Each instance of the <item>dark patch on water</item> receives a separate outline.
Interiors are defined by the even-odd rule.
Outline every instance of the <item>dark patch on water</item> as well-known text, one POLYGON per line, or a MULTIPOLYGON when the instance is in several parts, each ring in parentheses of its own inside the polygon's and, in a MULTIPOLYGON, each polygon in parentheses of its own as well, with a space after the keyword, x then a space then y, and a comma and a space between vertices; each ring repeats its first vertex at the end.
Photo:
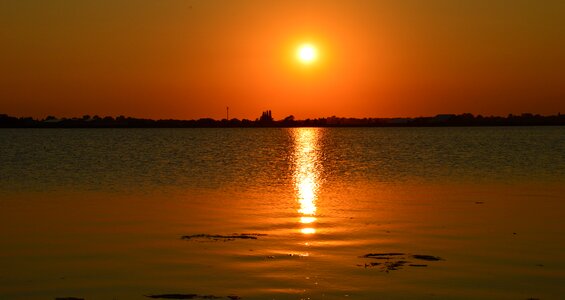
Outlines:
POLYGON ((416 259, 430 261, 439 261, 443 259, 441 258, 436 256, 426 255, 412 255, 413 258, 416 259))
POLYGON ((409 258, 428 261, 439 261, 444 259, 437 256, 416 254, 412 255, 408 255, 404 253, 396 252, 392 252, 388 253, 369 253, 359 257, 362 258, 368 258, 372 259, 385 260, 382 262, 372 262, 361 264, 357 264, 357 266, 367 268, 378 267, 383 272, 389 273, 388 272, 397 270, 401 269, 406 265, 413 267, 428 267, 428 264, 420 264, 412 263, 406 259, 409 258))
POLYGON ((400 269, 408 262, 403 260, 399 260, 397 261, 389 261, 384 263, 383 266, 385 272, 387 272, 400 269))
POLYGON ((388 259, 392 257, 393 256, 401 256, 406 255, 403 253, 371 253, 361 256, 366 258, 383 259, 388 259))
POLYGON ((230 235, 208 234, 183 235, 180 239, 187 240, 201 240, 224 241, 233 241, 237 239, 250 239, 255 240, 261 236, 266 236, 266 234, 252 233, 245 233, 239 234, 235 233, 230 235))
POLYGON ((288 253, 290 254, 282 255, 282 254, 277 256, 273 255, 268 255, 264 257, 264 258, 268 260, 279 259, 301 259, 305 258, 305 256, 298 254, 292 253, 288 253))
POLYGON ((85 300, 84 298, 70 297, 59 297, 55 298, 55 300, 85 300))
POLYGON ((408 262, 403 260, 397 260, 395 261, 388 261, 381 263, 369 262, 371 263, 365 263, 364 265, 358 264, 357 266, 363 267, 366 268, 379 267, 383 272, 387 272, 400 269, 408 262))

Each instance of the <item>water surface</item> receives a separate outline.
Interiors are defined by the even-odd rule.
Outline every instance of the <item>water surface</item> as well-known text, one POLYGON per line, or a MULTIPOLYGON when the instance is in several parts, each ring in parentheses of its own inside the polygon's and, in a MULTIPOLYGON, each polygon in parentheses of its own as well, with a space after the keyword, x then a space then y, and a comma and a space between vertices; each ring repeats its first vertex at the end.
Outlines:
POLYGON ((146 299, 144 295, 176 293, 224 296, 237 295, 245 299, 500 299, 558 299, 565 291, 562 283, 565 278, 565 129, 558 127, 526 127, 518 128, 365 128, 235 129, 32 129, 0 130, 0 299, 51 299, 71 296, 89 299, 146 299), (184 236, 199 234, 227 235, 240 234, 261 234, 254 239, 180 239, 184 236), (402 253, 382 257, 364 258, 366 254, 402 253), (441 260, 422 260, 430 255, 441 260))

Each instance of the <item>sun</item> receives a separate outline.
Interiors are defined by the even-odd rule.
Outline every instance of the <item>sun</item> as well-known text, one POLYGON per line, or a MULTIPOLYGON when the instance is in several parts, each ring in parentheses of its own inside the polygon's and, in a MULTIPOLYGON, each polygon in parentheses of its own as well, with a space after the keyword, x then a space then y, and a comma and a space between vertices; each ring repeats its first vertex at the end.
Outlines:
POLYGON ((311 44, 303 44, 298 47, 297 52, 297 58, 301 63, 306 64, 310 64, 317 60, 318 55, 316 47, 311 44))

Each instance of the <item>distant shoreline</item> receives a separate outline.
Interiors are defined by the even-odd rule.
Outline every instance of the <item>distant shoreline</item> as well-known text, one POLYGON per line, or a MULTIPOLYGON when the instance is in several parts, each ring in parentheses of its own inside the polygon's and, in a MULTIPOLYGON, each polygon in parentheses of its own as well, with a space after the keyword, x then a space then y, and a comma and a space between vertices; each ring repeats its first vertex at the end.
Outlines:
POLYGON ((495 116, 484 117, 480 115, 475 116, 468 113, 456 115, 452 114, 437 115, 432 117, 400 118, 346 118, 334 117, 299 120, 295 120, 293 116, 289 116, 281 120, 274 120, 271 116, 271 111, 263 112, 261 117, 254 120, 243 119, 217 120, 209 118, 205 118, 194 120, 185 120, 163 119, 159 120, 136 118, 122 116, 116 117, 103 117, 86 115, 79 118, 59 118, 52 116, 42 119, 34 119, 30 117, 14 117, 4 114, 0 114, 0 128, 283 128, 306 127, 460 127, 515 126, 565 126, 565 115, 560 114, 545 116, 526 113, 519 115, 509 115, 505 117, 495 116))

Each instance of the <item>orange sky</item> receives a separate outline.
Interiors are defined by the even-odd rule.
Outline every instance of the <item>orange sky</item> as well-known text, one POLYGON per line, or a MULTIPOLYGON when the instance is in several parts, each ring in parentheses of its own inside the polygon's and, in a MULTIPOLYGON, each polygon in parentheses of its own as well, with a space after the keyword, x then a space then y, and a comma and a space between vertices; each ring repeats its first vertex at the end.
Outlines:
POLYGON ((340 1, 227 1, 200 0, 76 1, 13 0, 0 2, 0 113, 41 118, 46 116, 123 115, 139 117, 188 119, 206 117, 221 118, 225 116, 225 107, 230 106, 230 117, 255 119, 263 110, 271 109, 276 120, 292 114, 299 118, 332 116, 369 117, 413 116, 468 112, 485 115, 529 112, 545 114, 565 113, 565 1, 340 1), (316 62, 306 67, 295 59, 296 46, 305 42, 316 44, 320 55, 316 62))

